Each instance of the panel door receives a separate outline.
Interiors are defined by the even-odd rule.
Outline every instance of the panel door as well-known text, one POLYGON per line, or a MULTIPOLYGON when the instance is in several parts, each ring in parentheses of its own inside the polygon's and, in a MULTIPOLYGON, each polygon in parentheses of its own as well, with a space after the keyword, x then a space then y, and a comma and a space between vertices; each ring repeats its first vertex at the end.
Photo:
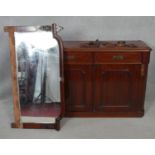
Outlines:
POLYGON ((69 112, 78 112, 91 111, 92 107, 92 76, 91 65, 77 65, 71 64, 73 65, 65 65, 65 96, 66 110, 69 112))
POLYGON ((108 64, 110 65, 100 65, 96 67, 95 77, 94 92, 94 97, 95 95, 94 102, 94 110, 97 111, 122 111, 126 110, 126 111, 130 110, 134 110, 139 107, 140 101, 139 95, 140 90, 138 89, 142 88, 140 86, 141 81, 140 70, 141 65, 112 65, 108 64))

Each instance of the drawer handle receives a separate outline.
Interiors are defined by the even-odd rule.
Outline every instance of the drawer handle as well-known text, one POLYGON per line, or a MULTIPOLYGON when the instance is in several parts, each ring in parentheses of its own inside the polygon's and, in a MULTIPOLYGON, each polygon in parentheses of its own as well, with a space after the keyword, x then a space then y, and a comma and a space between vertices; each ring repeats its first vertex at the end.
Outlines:
POLYGON ((113 58, 111 59, 116 60, 124 60, 124 56, 120 55, 116 55, 118 56, 113 56, 113 58))
POLYGON ((69 55, 71 56, 65 56, 65 60, 75 60, 76 57, 73 55, 69 55))

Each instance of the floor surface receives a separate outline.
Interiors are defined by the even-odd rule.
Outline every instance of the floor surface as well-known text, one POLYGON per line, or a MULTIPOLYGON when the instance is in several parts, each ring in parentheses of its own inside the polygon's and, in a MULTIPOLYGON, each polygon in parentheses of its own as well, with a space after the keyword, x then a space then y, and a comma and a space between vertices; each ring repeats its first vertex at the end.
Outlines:
POLYGON ((47 129, 14 129, 9 126, 13 119, 12 102, 13 101, 9 98, 4 100, 0 100, 0 139, 12 139, 16 138, 31 139, 39 139, 37 138, 44 139, 56 139, 54 138, 71 139, 73 138, 78 139, 85 139, 94 138, 98 139, 101 138, 106 139, 104 138, 112 139, 110 138, 117 139, 126 139, 126 138, 130 139, 137 138, 137 139, 144 138, 155 138, 155 105, 153 101, 150 103, 144 103, 148 106, 146 106, 145 116, 141 118, 64 118, 62 121, 62 127, 60 131, 51 130, 47 129))

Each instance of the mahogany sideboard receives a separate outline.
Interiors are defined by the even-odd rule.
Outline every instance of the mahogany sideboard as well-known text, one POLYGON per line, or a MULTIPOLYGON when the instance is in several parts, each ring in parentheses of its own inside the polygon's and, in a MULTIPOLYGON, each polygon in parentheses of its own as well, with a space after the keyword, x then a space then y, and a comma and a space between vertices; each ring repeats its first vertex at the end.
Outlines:
POLYGON ((144 115, 144 105, 147 75, 149 61, 151 48, 146 45, 143 41, 101 41, 97 40, 95 41, 64 41, 64 56, 65 84, 65 116, 68 117, 140 117, 144 115))

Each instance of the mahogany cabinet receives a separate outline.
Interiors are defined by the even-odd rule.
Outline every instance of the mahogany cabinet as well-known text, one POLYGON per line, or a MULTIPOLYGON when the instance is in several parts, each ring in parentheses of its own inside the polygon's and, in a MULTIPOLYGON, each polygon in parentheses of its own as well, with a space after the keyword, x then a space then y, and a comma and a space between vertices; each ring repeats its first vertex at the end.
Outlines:
POLYGON ((151 48, 150 48, 142 41, 97 41, 93 42, 89 41, 64 41, 64 59, 65 67, 64 65, 65 75, 65 116, 72 117, 140 117, 144 115, 144 104, 147 74, 148 67, 151 48))

